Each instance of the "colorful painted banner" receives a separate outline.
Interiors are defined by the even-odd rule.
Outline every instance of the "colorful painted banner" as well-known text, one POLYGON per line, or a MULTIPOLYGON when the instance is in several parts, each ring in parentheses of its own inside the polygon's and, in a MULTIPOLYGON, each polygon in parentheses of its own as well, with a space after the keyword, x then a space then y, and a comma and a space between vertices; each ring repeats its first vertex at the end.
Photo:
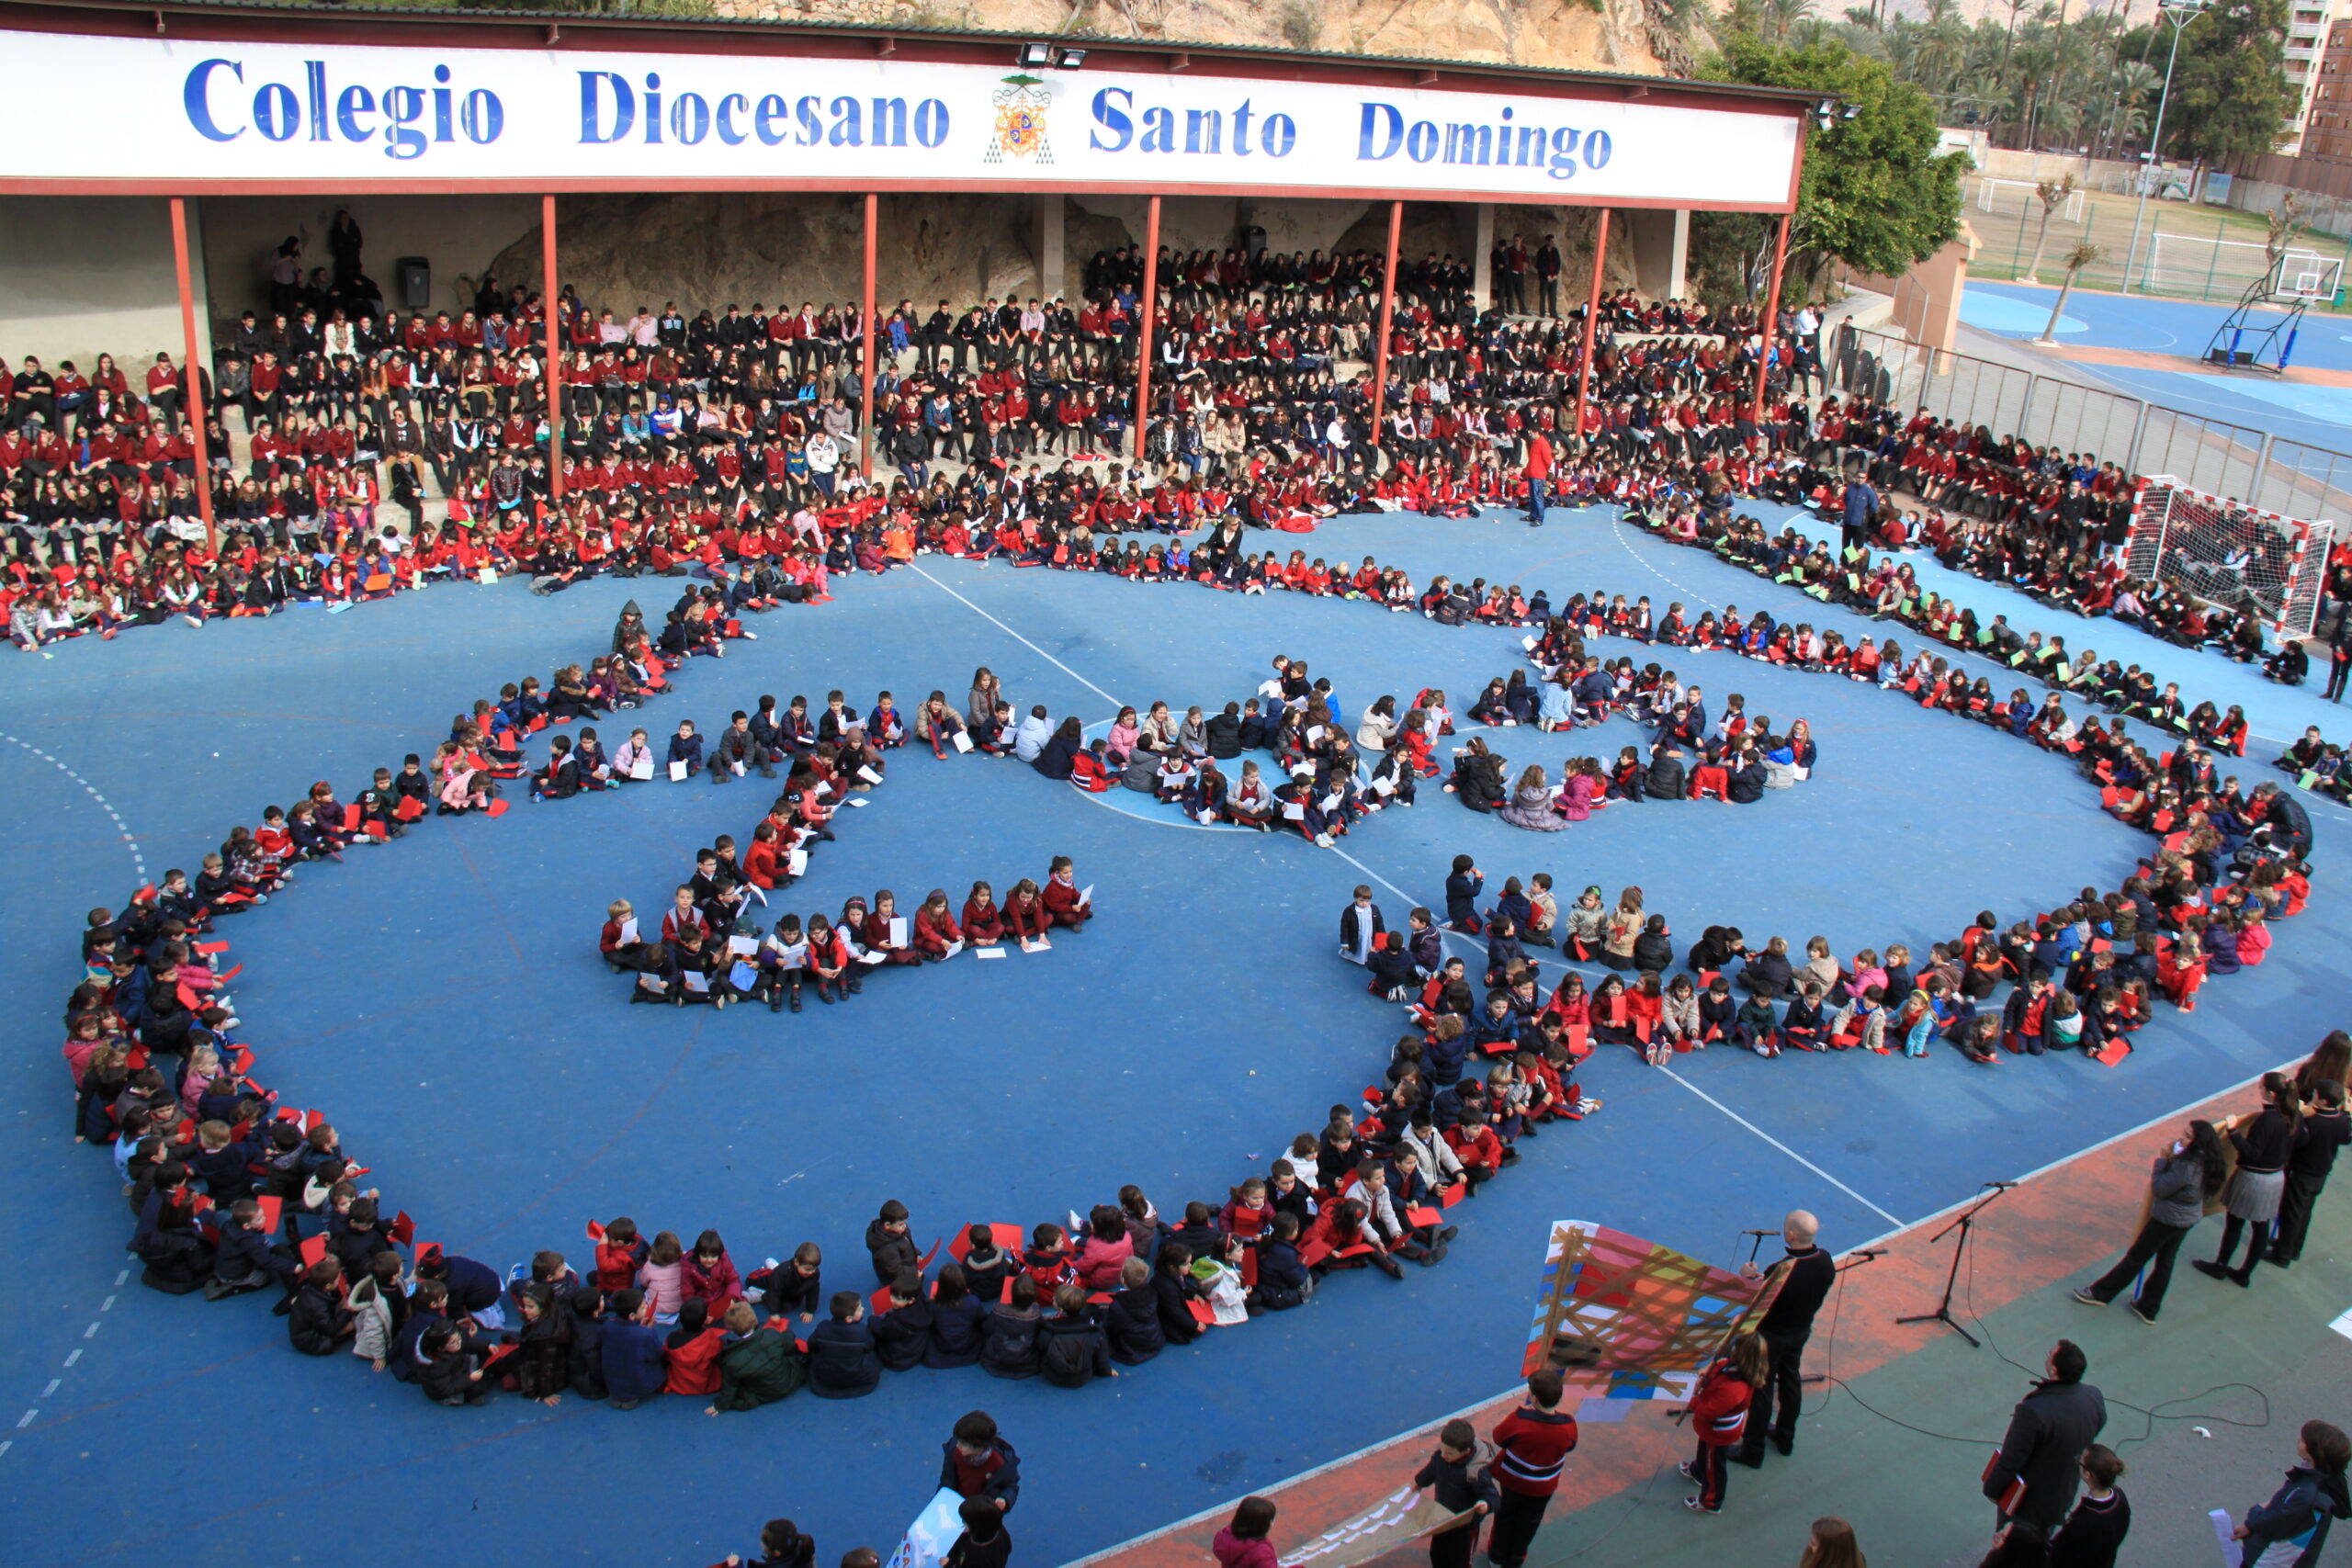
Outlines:
POLYGON ((1587 1221, 1568 1220, 1553 1224, 1535 1312, 1521 1366, 1527 1374, 1549 1365, 1564 1373, 1571 1394, 1612 1399, 1687 1399, 1698 1376, 1740 1327, 1759 1318, 1778 1291, 1778 1278, 1753 1280, 1629 1234, 1587 1221))

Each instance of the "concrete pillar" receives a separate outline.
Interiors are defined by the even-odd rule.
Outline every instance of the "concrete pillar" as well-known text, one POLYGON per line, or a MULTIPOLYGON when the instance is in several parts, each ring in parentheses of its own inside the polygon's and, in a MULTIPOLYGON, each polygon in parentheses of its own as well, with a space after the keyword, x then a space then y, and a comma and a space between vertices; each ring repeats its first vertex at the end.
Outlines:
POLYGON ((1643 209, 1622 214, 1638 291, 1649 299, 1679 298, 1685 290, 1690 214, 1681 210, 1643 209))
POLYGON ((199 329, 198 349, 202 366, 208 374, 213 373, 213 314, 204 243, 203 205, 199 197, 184 198, 185 220, 187 230, 193 298, 199 329))
POLYGON ((1059 192, 1041 193, 1034 197, 1035 230, 1032 249, 1038 271, 1040 299, 1050 301, 1057 294, 1065 293, 1067 270, 1065 197, 1059 192))
POLYGON ((1493 284, 1491 254, 1495 243, 1495 205, 1491 203, 1476 204, 1476 229, 1472 246, 1474 275, 1473 293, 1476 307, 1482 311, 1492 308, 1493 284))

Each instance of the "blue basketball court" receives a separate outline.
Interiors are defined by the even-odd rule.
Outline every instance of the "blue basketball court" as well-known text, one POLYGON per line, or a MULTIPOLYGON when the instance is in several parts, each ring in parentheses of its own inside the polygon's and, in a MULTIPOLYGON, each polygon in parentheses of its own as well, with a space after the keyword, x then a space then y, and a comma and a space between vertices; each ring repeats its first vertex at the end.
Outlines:
MULTIPOLYGON (((108 905, 325 777, 347 797, 372 769, 431 749, 474 698, 601 650, 625 599, 659 616, 678 584, 641 579, 534 599, 518 584, 446 586, 344 614, 153 629, 16 658, 0 708, 3 994, 25 1037, 9 1070, 17 1115, 0 1157, 19 1229, 0 1300, 11 1333, 0 1476, 16 1562, 286 1562, 335 1549, 359 1517, 405 1521, 411 1496, 471 1500, 436 1512, 431 1551, 477 1560, 536 1540, 549 1559, 704 1565, 789 1515, 825 1554, 891 1544, 930 1495, 948 1427, 986 1407, 1022 1451, 1027 1490, 1012 1525, 1026 1562, 1066 1562, 1498 1393, 1513 1382, 1548 1221, 1582 1213, 1723 1262, 1746 1255, 1738 1232, 1804 1205, 1848 1247, 2296 1056, 2341 1020, 2347 895, 2325 871, 2346 814, 2314 799, 2324 875, 2265 967, 2209 986, 2193 1017, 2164 1010, 2120 1068, 2066 1060, 1690 1055, 1664 1071, 1604 1049, 1582 1075, 1606 1109, 1525 1145, 1525 1160, 1453 1213, 1462 1235, 1439 1269, 1337 1279, 1308 1307, 1224 1330, 1079 1393, 967 1371, 894 1374, 875 1397, 706 1418, 700 1400, 446 1410, 349 1357, 300 1358, 258 1297, 211 1304, 143 1291, 123 1247, 132 1222, 104 1154, 74 1143, 57 1031, 85 909, 108 905)), ((829 1290, 874 1286, 859 1238, 883 1200, 906 1201, 921 1247, 972 1221, 1057 1221, 1136 1182, 1170 1217, 1237 1184, 1378 1077, 1405 1020, 1334 954, 1338 910, 1366 882, 1392 922, 1441 897, 1453 855, 1472 853, 1490 881, 1549 871, 1562 894, 1639 885, 1683 946, 1709 923, 1855 949, 1951 937, 1982 908, 2016 919, 2123 876, 2144 847, 2057 758, 1869 688, 1711 654, 1624 649, 1821 739, 1815 777, 1753 806, 1622 804, 1561 833, 1526 834, 1430 789, 1324 852, 1296 838, 1202 828, 1129 794, 1089 798, 1016 762, 907 750, 771 913, 1014 881, 1070 854, 1102 917, 1047 953, 880 975, 846 1004, 792 1013, 631 1007, 594 948, 608 900, 654 912, 715 834, 746 840, 770 798, 762 784, 667 784, 417 826, 404 840, 307 868, 285 897, 222 924, 246 970, 232 987, 265 1081, 331 1119, 420 1235, 502 1269, 545 1247, 586 1261, 585 1224, 628 1213, 644 1231, 718 1229, 741 1267, 818 1241, 829 1290)), ((1442 685, 1457 708, 1519 658, 1519 632, 1442 627, 1347 601, 1238 595, 936 558, 837 584, 833 605, 776 613, 636 717, 658 737, 690 716, 707 732, 763 694, 961 695, 976 666, 993 668, 1015 703, 1100 723, 1124 704, 1217 705, 1250 694, 1278 651, 1331 678, 1349 723, 1375 697, 1442 685)), ((1588 511, 1532 532, 1515 517, 1339 519, 1303 543, 1314 553, 1544 587, 1797 616, 1857 636, 1879 629, 1588 511)), ((2273 739, 2339 710, 2101 624, 2087 639, 2248 714, 2273 739)), ((1587 734, 1490 733, 1513 770, 1634 742, 1619 722, 1587 734)), ((1980 583, 1962 599, 2041 626, 2044 612, 1980 583)))

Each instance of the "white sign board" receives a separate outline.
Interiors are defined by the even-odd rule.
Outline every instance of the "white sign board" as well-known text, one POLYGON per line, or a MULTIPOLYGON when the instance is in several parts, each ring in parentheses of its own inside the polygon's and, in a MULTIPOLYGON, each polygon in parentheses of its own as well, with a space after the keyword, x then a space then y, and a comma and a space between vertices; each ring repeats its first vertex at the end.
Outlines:
POLYGON ((0 31, 11 87, 0 99, 0 186, 31 191, 46 182, 209 189, 718 188, 1291 189, 1314 196, 1437 194, 1550 201, 1612 201, 1693 208, 1785 208, 1790 197, 1800 120, 1786 108, 1682 107, 1660 98, 1583 98, 1086 69, 1026 74, 970 63, 776 56, 280 44, 0 31), (96 92, 119 112, 89 114, 96 92))

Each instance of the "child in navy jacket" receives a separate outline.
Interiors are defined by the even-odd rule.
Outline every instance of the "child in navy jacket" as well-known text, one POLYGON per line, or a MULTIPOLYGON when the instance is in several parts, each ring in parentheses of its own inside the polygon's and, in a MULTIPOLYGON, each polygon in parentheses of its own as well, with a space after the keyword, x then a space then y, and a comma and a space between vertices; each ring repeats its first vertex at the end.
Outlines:
POLYGON ((1483 928, 1476 911, 1476 902, 1483 886, 1483 875, 1476 870, 1474 857, 1462 853, 1454 857, 1453 870, 1446 882, 1446 897, 1449 926, 1465 934, 1477 935, 1483 928))

